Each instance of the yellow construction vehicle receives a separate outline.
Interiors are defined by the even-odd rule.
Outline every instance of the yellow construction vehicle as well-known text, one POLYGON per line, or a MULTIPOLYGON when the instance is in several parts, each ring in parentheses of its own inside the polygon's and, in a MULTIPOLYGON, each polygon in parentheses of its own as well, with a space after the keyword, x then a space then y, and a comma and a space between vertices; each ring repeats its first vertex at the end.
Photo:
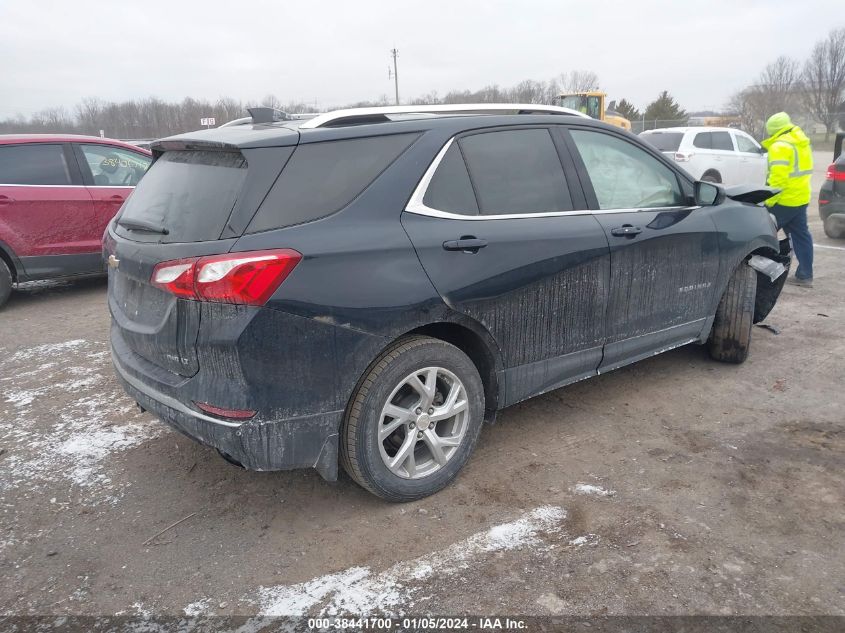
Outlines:
POLYGON ((559 106, 576 110, 588 115, 592 118, 600 120, 629 131, 631 130, 631 122, 613 110, 605 110, 606 93, 595 91, 584 91, 586 92, 563 93, 558 96, 559 106))

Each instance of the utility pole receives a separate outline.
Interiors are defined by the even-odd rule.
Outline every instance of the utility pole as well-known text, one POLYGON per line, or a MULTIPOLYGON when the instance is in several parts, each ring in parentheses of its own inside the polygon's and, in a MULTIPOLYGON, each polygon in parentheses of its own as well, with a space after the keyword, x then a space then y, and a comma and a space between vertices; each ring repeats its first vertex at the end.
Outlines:
POLYGON ((396 105, 399 105, 398 71, 397 61, 398 53, 398 49, 394 48, 390 50, 393 60, 393 71, 395 87, 395 101, 396 105))

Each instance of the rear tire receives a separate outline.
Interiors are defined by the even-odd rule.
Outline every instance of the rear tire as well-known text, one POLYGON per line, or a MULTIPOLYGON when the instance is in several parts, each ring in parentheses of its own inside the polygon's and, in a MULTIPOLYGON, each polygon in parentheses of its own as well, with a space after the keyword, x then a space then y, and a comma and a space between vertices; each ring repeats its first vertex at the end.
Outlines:
POLYGON ((841 239, 845 238, 845 229, 840 228, 838 229, 834 227, 834 223, 829 218, 824 220, 823 225, 826 236, 832 239, 841 239))
POLYGON ((4 260, 0 259, 0 307, 2 307, 7 301, 10 295, 13 281, 10 269, 4 260))
POLYGON ((719 361, 739 364, 746 360, 749 353, 755 306, 757 275, 755 271, 743 261, 735 271, 732 276, 718 306, 708 343, 708 349, 711 357, 719 361))
POLYGON ((392 502, 414 501, 437 492, 454 480, 474 449, 484 419, 484 389, 478 370, 470 359, 458 348, 441 340, 422 336, 414 336, 398 340, 378 357, 361 380, 348 407, 341 433, 341 465, 357 483, 375 495, 392 502))

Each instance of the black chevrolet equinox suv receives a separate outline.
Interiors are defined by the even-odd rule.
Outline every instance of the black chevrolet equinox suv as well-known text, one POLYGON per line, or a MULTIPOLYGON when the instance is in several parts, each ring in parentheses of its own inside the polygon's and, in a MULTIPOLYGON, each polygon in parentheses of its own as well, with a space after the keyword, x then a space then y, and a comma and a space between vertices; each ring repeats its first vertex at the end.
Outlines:
POLYGON ((471 455, 484 421, 493 419, 496 411, 530 397, 688 343, 706 343, 715 359, 741 363, 748 353, 752 326, 773 308, 786 274, 774 278, 746 264, 754 253, 770 266, 789 266, 788 250, 782 253, 770 215, 758 203, 773 192, 699 183, 633 135, 560 107, 484 105, 378 108, 329 112, 308 120, 258 121, 170 137, 152 145, 155 162, 105 233, 113 362, 120 382, 135 401, 177 430, 217 450, 228 460, 255 471, 314 467, 327 480, 337 479, 339 463, 358 484, 386 500, 409 501, 434 493, 452 481, 471 455))

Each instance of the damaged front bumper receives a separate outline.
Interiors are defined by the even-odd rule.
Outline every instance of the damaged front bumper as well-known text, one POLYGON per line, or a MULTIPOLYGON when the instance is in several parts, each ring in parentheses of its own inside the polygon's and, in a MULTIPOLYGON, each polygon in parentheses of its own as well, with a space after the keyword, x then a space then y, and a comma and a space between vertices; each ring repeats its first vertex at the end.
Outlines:
POLYGON ((215 448, 228 460, 251 470, 264 471, 315 468, 325 480, 336 481, 338 473, 338 432, 343 414, 342 410, 282 420, 254 420, 238 422, 219 419, 194 410, 175 398, 155 389, 133 374, 113 351, 112 358, 117 377, 128 394, 136 400, 141 407, 151 412, 177 431, 205 445, 215 448))
POLYGON ((791 250, 789 238, 780 241, 778 254, 765 254, 765 258, 782 265, 785 271, 774 279, 764 271, 757 269, 757 288, 753 323, 760 323, 765 319, 774 307, 788 277, 791 264, 791 250))

